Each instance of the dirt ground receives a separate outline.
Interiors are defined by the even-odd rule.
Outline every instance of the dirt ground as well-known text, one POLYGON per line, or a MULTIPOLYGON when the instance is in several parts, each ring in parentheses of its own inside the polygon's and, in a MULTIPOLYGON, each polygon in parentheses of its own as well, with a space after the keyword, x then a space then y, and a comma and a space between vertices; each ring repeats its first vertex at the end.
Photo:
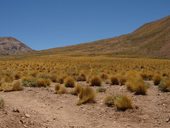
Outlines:
POLYGON ((92 103, 79 106, 76 105, 79 97, 68 94, 59 95, 54 93, 54 86, 47 88, 26 88, 22 91, 12 92, 0 92, 0 96, 5 99, 5 108, 2 110, 0 110, 0 128, 170 128, 170 93, 163 93, 159 91, 157 87, 152 85, 149 89, 146 96, 137 96, 127 91, 126 86, 114 86, 104 85, 108 90, 104 93, 97 93, 96 103, 92 103), (103 101, 106 95, 113 94, 125 94, 132 98, 134 109, 123 112, 117 111, 115 107, 108 107, 104 105, 103 101))

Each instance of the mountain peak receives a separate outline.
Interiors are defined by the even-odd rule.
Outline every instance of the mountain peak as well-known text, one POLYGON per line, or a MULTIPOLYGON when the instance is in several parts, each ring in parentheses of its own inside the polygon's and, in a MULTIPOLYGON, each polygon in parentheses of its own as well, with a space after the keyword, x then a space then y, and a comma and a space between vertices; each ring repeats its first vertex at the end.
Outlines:
POLYGON ((0 55, 11 55, 20 54, 27 53, 33 51, 32 49, 17 39, 12 37, 0 37, 0 55))

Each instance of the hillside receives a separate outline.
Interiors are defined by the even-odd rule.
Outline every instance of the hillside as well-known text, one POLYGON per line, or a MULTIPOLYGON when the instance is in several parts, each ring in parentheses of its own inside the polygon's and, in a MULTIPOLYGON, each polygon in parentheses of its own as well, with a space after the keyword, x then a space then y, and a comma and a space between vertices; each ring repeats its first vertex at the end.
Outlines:
POLYGON ((84 55, 107 54, 111 55, 115 55, 136 56, 140 56, 157 57, 170 58, 170 16, 168 16, 164 18, 150 23, 145 24, 133 32, 129 34, 113 38, 95 41, 93 42, 81 44, 77 45, 51 49, 42 51, 39 53, 50 54, 59 54, 84 55))
POLYGON ((18 40, 14 38, 10 37, 0 37, 0 55, 13 55, 27 53, 33 51, 30 47, 26 46, 25 44, 18 40))

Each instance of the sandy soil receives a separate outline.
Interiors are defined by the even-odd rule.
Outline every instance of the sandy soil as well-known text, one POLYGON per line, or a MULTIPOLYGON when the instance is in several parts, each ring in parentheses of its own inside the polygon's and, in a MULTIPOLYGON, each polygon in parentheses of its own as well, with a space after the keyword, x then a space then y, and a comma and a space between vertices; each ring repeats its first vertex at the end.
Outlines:
POLYGON ((155 85, 150 87, 146 96, 136 96, 126 90, 125 86, 114 86, 104 85, 108 90, 104 93, 97 93, 96 103, 87 104, 79 106, 76 105, 78 98, 79 97, 68 94, 60 95, 54 94, 53 86, 49 88, 26 88, 22 91, 14 92, 0 92, 0 96, 4 98, 5 102, 5 106, 4 110, 0 110, 0 128, 170 128, 170 93, 161 93, 155 85), (108 107, 103 104, 103 101, 106 96, 114 93, 125 94, 132 98, 134 109, 123 112, 117 111, 115 107, 108 107))

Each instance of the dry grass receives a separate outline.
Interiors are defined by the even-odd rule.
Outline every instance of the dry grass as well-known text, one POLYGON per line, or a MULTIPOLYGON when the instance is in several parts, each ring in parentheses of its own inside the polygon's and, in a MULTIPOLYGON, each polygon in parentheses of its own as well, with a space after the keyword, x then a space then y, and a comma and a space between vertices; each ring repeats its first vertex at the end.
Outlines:
POLYGON ((50 85, 50 80, 48 79, 42 78, 38 78, 36 81, 36 87, 46 87, 50 85))
POLYGON ((82 87, 80 84, 77 84, 71 92, 72 95, 79 95, 81 91, 82 87))
POLYGON ((102 82, 100 78, 96 76, 92 78, 90 82, 91 84, 91 86, 101 86, 102 84, 102 82))
POLYGON ((68 77, 66 78, 64 84, 65 82, 65 87, 69 87, 73 88, 75 85, 75 81, 72 77, 68 77))
POLYGON ((131 99, 126 96, 120 95, 119 96, 115 96, 114 103, 117 109, 117 110, 124 111, 128 109, 132 109, 132 104, 131 99))
POLYGON ((104 100, 104 104, 109 107, 113 107, 114 105, 114 96, 106 96, 104 100))
POLYGON ((130 91, 135 93, 137 95, 146 95, 147 91, 147 87, 145 83, 141 77, 137 76, 135 77, 129 78, 126 84, 128 90, 130 90, 130 91))
POLYGON ((162 80, 159 85, 159 89, 163 92, 170 92, 170 79, 169 78, 166 78, 162 79, 162 80))
POLYGON ((16 80, 11 83, 2 83, 1 88, 2 91, 6 92, 15 91, 19 91, 23 90, 23 86, 22 86, 20 81, 18 80, 16 80))
POLYGON ((159 85, 161 81, 161 76, 159 74, 155 74, 157 75, 154 75, 153 79, 154 85, 159 85))
POLYGON ((114 85, 119 85, 119 81, 117 77, 116 76, 112 76, 111 79, 111 84, 114 85))
POLYGON ((58 84, 56 84, 55 87, 55 93, 58 94, 63 94, 67 93, 67 91, 64 85, 58 84))
POLYGON ((78 105, 84 104, 90 102, 94 102, 96 94, 96 93, 93 88, 92 88, 88 86, 82 88, 80 93, 79 96, 79 100, 77 104, 78 105))

